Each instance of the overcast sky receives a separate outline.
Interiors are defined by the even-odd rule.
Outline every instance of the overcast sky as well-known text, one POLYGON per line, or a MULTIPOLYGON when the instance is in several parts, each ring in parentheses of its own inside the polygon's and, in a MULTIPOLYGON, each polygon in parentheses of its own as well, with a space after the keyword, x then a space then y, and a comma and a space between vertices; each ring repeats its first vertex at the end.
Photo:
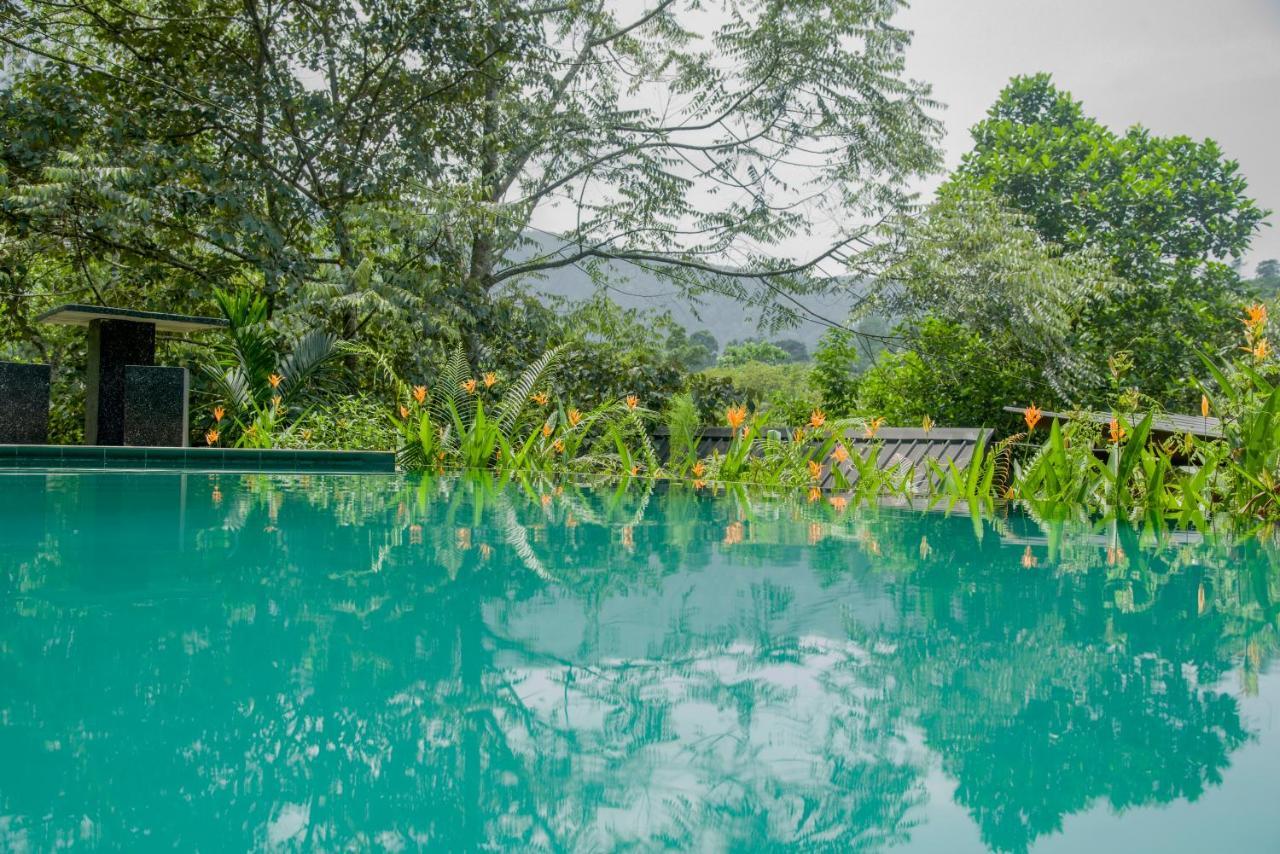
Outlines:
MULTIPOLYGON (((1280 0, 914 0, 900 21, 916 33, 908 57, 910 75, 933 84, 935 97, 945 103, 947 167, 953 168, 970 145, 969 128, 981 118, 1011 75, 1045 71, 1052 73, 1056 83, 1084 102, 1085 110, 1117 131, 1139 123, 1162 135, 1184 134, 1215 139, 1229 157, 1238 160, 1254 197, 1263 207, 1280 212, 1280 0)), ((1275 213, 1254 241, 1244 269, 1251 274, 1258 259, 1280 258, 1280 218, 1275 213)))

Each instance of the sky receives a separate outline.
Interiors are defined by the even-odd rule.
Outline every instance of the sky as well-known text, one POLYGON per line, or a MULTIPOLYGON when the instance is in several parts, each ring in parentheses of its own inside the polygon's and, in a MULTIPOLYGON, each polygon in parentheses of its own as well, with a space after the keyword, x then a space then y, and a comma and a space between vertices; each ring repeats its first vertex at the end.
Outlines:
MULTIPOLYGON (((1010 76, 1045 71, 1083 103, 1086 111, 1117 131, 1138 123, 1161 135, 1181 134, 1217 140, 1227 156, 1238 161, 1252 196, 1262 207, 1280 212, 1280 0, 915 0, 898 21, 915 33, 907 58, 909 75, 932 84, 935 98, 948 105, 942 115, 947 131, 944 147, 949 170, 970 146, 969 128, 981 119, 1010 76)), ((1280 215, 1273 213, 1254 241, 1243 270, 1250 275, 1259 260, 1280 257, 1280 215)))

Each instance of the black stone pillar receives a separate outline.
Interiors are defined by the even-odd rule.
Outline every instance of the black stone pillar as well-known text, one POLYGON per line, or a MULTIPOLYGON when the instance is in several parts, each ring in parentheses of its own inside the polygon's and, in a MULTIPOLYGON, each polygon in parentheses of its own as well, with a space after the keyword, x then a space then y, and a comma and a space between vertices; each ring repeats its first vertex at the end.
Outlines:
POLYGON ((46 444, 48 440, 51 371, 49 365, 0 362, 0 444, 46 444))
POLYGON ((124 417, 124 444, 131 446, 170 447, 186 447, 189 443, 188 414, 188 373, 186 368, 127 365, 125 371, 124 417))
POLYGON ((125 398, 125 369, 127 365, 151 366, 155 364, 155 324, 116 320, 91 320, 88 331, 88 362, 85 427, 86 445, 123 445, 125 440, 124 422, 125 398))

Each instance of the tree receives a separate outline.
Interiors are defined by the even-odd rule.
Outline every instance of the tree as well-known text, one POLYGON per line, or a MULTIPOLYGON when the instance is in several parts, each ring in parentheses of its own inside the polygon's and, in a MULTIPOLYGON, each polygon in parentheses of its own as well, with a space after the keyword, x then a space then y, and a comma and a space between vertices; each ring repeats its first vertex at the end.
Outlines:
POLYGON ((973 128, 974 148, 964 158, 952 181, 981 186, 998 194, 1013 208, 1028 215, 1043 238, 1070 251, 1096 246, 1110 259, 1117 273, 1131 280, 1157 280, 1179 265, 1196 268, 1241 256, 1268 213, 1246 195, 1247 185, 1236 161, 1226 158, 1214 140, 1195 141, 1186 136, 1158 137, 1138 125, 1119 135, 1084 113, 1083 104, 1054 86, 1049 74, 1013 78, 982 121, 973 128))
POLYGON ((900 0, 800 0, 788 4, 655 0, 639 10, 628 4, 379 0, 144 1, 123 12, 113 0, 31 1, 0 43, 41 63, 18 73, 8 105, 6 163, 20 202, 4 208, 29 238, 62 247, 57 255, 78 289, 104 299, 103 274, 117 284, 142 278, 149 305, 191 307, 227 281, 263 288, 273 306, 306 298, 347 336, 382 332, 374 316, 410 317, 425 335, 466 336, 476 351, 495 323, 493 289, 573 264, 605 277, 607 261, 626 260, 649 268, 691 294, 710 288, 762 306, 766 323, 786 322, 796 309, 780 296, 821 288, 820 264, 846 262, 878 221, 902 208, 911 181, 939 163, 928 88, 902 75, 909 33, 891 23, 900 0), (848 227, 811 256, 789 258, 776 247, 809 226, 796 201, 820 196, 848 227), (573 211, 551 245, 520 256, 536 223, 556 206, 573 211))
MULTIPOLYGON (((1103 383, 1097 354, 1077 346, 1077 328, 1089 322, 1088 306, 1120 288, 1105 260, 1093 249, 1067 255, 1033 230, 1026 216, 1007 209, 1000 198, 983 189, 959 183, 942 187, 937 200, 898 235, 899 254, 882 275, 870 306, 907 322, 899 330, 904 345, 922 358, 944 358, 920 350, 920 335, 915 325, 940 317, 978 337, 985 345, 1001 352, 1008 363, 1028 370, 1023 385, 1038 386, 1037 398, 1041 403, 1077 401, 1089 398, 1103 383)), ((996 412, 1011 400, 992 399, 987 403, 996 412)), ((946 365, 936 365, 935 372, 946 370, 946 365)))
POLYGON ((752 362, 775 365, 783 364, 792 361, 790 354, 774 344, 761 341, 744 341, 727 345, 720 356, 717 364, 721 367, 736 367, 752 362))
POLYGON ((1273 259, 1267 259, 1258 264, 1255 273, 1255 278, 1249 284, 1260 296, 1272 300, 1280 291, 1280 261, 1273 259))
POLYGON ((771 342, 777 347, 787 352, 792 362, 803 362, 808 361, 809 357, 807 346, 803 342, 793 339, 781 339, 771 342))
POLYGON ((938 318, 926 318, 913 333, 912 350, 882 352, 874 365, 863 374, 858 385, 858 411, 882 418, 894 426, 918 426, 926 415, 939 425, 960 427, 989 426, 1011 421, 1002 410, 1003 405, 1033 401, 1041 391, 1034 366, 1021 362, 965 326, 938 318))
MULTIPOLYGON (((1130 380, 1157 405, 1186 409, 1200 398, 1190 379, 1200 371, 1199 349, 1224 352, 1236 345, 1237 317, 1247 289, 1227 261, 1240 258, 1268 213, 1246 195, 1247 185, 1235 161, 1226 158, 1213 140, 1198 142, 1184 136, 1161 138, 1138 126, 1118 135, 1084 113, 1082 104, 1054 87, 1048 74, 1014 78, 982 121, 973 130, 974 146, 942 193, 987 191, 1026 221, 1052 251, 1062 250, 1060 261, 1073 265, 1076 258, 1103 257, 1115 276, 1089 291, 1065 294, 1063 305, 1076 306, 1070 328, 1062 324, 1065 317, 1039 318, 1040 306, 1052 306, 1052 291, 1033 278, 1026 279, 1039 298, 1024 304, 1038 313, 1029 329, 1069 335, 1065 349, 1084 384, 1065 385, 1062 372, 1046 374, 1056 391, 1075 403, 1108 406, 1096 377, 1110 356, 1126 350, 1136 362, 1130 380)), ((981 288, 968 293, 981 299, 981 288)))

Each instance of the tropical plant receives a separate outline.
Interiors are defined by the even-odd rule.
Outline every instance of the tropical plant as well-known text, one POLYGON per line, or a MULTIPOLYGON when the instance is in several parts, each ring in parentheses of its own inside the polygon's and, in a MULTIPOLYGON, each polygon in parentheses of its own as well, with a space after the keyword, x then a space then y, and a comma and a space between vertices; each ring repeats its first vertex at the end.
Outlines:
POLYGON ((207 437, 214 437, 209 443, 235 444, 251 447, 271 447, 282 441, 281 431, 290 430, 325 389, 324 380, 339 352, 336 337, 318 328, 290 340, 282 340, 267 323, 267 298, 244 289, 228 291, 217 289, 213 295, 229 324, 225 336, 217 338, 209 350, 210 359, 200 364, 210 388, 206 393, 214 419, 207 437))

